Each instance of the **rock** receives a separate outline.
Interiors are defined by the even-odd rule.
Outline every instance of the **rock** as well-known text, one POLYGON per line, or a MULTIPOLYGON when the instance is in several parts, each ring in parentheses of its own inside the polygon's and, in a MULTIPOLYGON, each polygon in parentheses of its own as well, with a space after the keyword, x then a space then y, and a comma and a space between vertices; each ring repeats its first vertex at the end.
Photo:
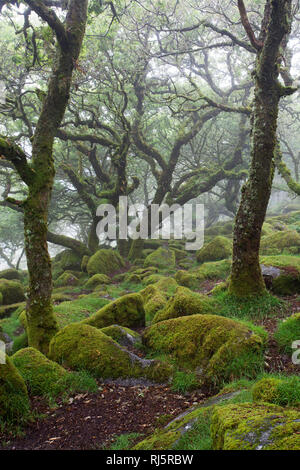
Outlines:
POLYGON ((0 364, 0 419, 11 422, 17 421, 19 423, 28 414, 30 405, 27 391, 25 383, 23 379, 9 357, 6 356, 6 364, 0 364))
POLYGON ((58 395, 59 389, 59 383, 68 373, 65 369, 55 362, 50 360, 40 352, 34 348, 28 347, 29 348, 22 349, 15 353, 11 358, 13 363, 23 378, 27 386, 30 395, 35 396, 45 396, 56 388, 58 395))
POLYGON ((110 337, 115 341, 122 346, 134 346, 142 343, 141 336, 136 332, 125 327, 123 327, 119 325, 113 325, 101 329, 100 331, 110 337))
POLYGON ((232 248, 232 241, 225 237, 221 236, 216 236, 211 242, 207 244, 197 252, 197 260, 199 263, 203 263, 207 261, 216 261, 226 259, 231 256, 232 248))
POLYGON ((183 270, 178 270, 180 271, 177 271, 174 277, 178 284, 185 287, 192 288, 196 288, 199 286, 200 282, 196 274, 192 274, 187 271, 183 270))
POLYGON ((66 272, 65 271, 54 283, 54 285, 57 287, 72 286, 77 286, 79 282, 79 279, 74 275, 70 273, 66 272))
POLYGON ((172 372, 172 367, 166 363, 150 360, 141 359, 137 356, 129 352, 112 339, 96 328, 80 323, 75 323, 65 327, 56 334, 50 342, 49 353, 49 358, 74 370, 86 369, 96 377, 103 378, 136 377, 144 377, 156 382, 164 382, 168 379, 172 372))
POLYGON ((21 281, 22 279, 22 277, 21 272, 15 269, 7 269, 5 270, 0 271, 0 279, 13 280, 17 280, 21 281))
POLYGON ((274 405, 245 403, 241 404, 232 404, 220 407, 216 407, 212 416, 212 421, 211 430, 214 450, 299 450, 300 446, 300 412, 295 410, 288 410, 274 405))
POLYGON ((60 267, 62 271, 72 270, 76 270, 80 271, 81 269, 82 256, 78 255, 78 254, 71 250, 68 249, 61 252, 56 256, 54 260, 54 264, 59 264, 60 267))
POLYGON ((164 308, 167 302, 167 296, 162 290, 158 288, 156 284, 151 284, 141 291, 139 292, 142 297, 144 302, 144 307, 147 321, 152 321, 156 313, 164 308))
POLYGON ((173 250, 161 247, 157 249, 152 253, 147 256, 144 262, 144 267, 154 266, 160 269, 171 269, 175 267, 175 254, 173 250))
POLYGON ((130 328, 144 326, 145 324, 145 313, 142 296, 139 294, 134 293, 125 295, 110 303, 102 308, 92 316, 80 322, 97 328, 101 328, 117 324, 118 325, 130 328))
POLYGON ((213 315, 191 315, 162 321, 151 326, 144 331, 143 342, 149 349, 162 353, 169 354, 179 367, 196 371, 201 382, 207 384, 219 385, 223 381, 244 376, 253 377, 260 371, 264 361, 263 354, 266 338, 254 333, 249 327, 242 323, 231 319, 213 315))
POLYGON ((125 263, 123 259, 120 255, 116 250, 108 249, 101 249, 96 252, 93 256, 91 256, 87 264, 87 271, 90 276, 97 274, 102 274, 111 275, 115 273, 124 267, 125 263))
POLYGON ((3 305, 8 305, 15 304, 21 302, 25 300, 24 290, 22 285, 20 282, 11 280, 1 279, 0 282, 0 293, 2 294, 3 300, 3 305))
POLYGON ((84 286, 85 288, 89 289, 93 289, 98 286, 101 285, 109 285, 111 282, 110 278, 104 274, 96 274, 87 280, 84 286))
POLYGON ((157 312, 157 313, 153 319, 153 323, 159 322, 173 318, 197 314, 211 314, 215 313, 217 306, 217 302, 213 298, 193 292, 185 287, 177 287, 175 294, 167 303, 163 309, 157 312))

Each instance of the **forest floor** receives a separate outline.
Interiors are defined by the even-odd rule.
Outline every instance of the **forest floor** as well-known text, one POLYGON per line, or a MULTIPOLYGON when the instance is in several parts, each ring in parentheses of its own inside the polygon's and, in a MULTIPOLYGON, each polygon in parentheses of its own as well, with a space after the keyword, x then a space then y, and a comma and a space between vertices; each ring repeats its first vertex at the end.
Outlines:
MULTIPOLYGON (((156 429, 165 425, 175 417, 191 407, 202 403, 214 394, 215 392, 201 389, 182 394, 174 391, 169 385, 147 383, 142 381, 126 380, 127 381, 98 381, 99 388, 97 393, 76 394, 65 401, 57 400, 57 404, 50 406, 45 399, 37 398, 32 398, 32 407, 35 411, 36 419, 29 423, 19 436, 0 433, 0 440, 3 450, 96 450, 112 448, 118 435, 128 434, 133 436, 133 440, 141 440, 142 436, 150 434, 156 429)), ((265 358, 265 372, 272 373, 297 374, 295 367, 291 362, 290 357, 281 353, 273 336, 280 318, 272 317, 256 322, 265 328, 269 334, 269 340, 265 358)), ((300 309, 299 295, 283 299, 290 305, 288 315, 300 309)), ((218 282, 208 281, 201 286, 201 293, 208 293, 218 282)), ((131 350, 136 354, 143 356, 141 350, 131 350)))

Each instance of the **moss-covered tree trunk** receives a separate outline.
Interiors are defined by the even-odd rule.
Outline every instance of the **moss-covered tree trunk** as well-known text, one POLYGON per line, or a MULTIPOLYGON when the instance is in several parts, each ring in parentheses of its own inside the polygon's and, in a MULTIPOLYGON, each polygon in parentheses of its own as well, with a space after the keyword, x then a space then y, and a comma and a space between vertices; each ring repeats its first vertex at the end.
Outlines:
POLYGON ((255 95, 252 120, 251 165, 249 178, 242 190, 242 198, 235 222, 233 248, 233 261, 229 289, 230 294, 238 296, 260 295, 265 293, 265 286, 259 263, 259 253, 261 232, 271 192, 274 169, 274 152, 276 144, 276 136, 279 101, 282 96, 289 94, 294 90, 282 86, 278 80, 279 75, 283 40, 290 31, 291 23, 291 1, 283 0, 272 0, 267 3, 266 13, 269 17, 269 21, 262 35, 263 43, 252 39, 257 48, 256 70, 254 74, 255 82, 255 95))
POLYGON ((55 172, 53 154, 53 145, 55 136, 64 116, 69 97, 73 72, 80 53, 86 25, 88 0, 69 0, 66 19, 63 24, 53 10, 48 7, 40 0, 26 0, 27 5, 38 14, 55 32, 57 40, 57 54, 40 115, 35 132, 32 147, 32 160, 29 164, 22 150, 12 145, 8 139, 0 140, 0 145, 6 143, 7 148, 4 154, 15 166, 19 174, 28 187, 28 198, 21 203, 24 211, 25 246, 29 275, 29 295, 27 305, 27 321, 29 345, 34 347, 47 354, 50 340, 57 330, 57 325, 51 302, 52 284, 51 264, 47 244, 47 228, 48 211, 55 172))

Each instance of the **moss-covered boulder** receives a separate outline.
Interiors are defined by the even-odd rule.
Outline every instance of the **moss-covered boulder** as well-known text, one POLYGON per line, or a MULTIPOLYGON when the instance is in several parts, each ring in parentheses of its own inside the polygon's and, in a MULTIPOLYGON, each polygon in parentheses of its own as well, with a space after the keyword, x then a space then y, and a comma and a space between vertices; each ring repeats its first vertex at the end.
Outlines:
POLYGON ((246 376, 253 377, 261 371, 264 361, 263 357, 264 343, 265 339, 255 333, 246 325, 228 318, 212 315, 191 315, 168 320, 157 323, 146 329, 143 336, 143 344, 152 350, 171 355, 178 365, 189 370, 195 370, 199 375, 199 380, 203 382, 218 385, 224 380, 246 376))
POLYGON ((11 358, 13 363, 16 367, 26 383, 29 394, 33 396, 44 396, 53 391, 53 389, 59 389, 59 383, 68 373, 65 369, 55 362, 52 361, 47 358, 39 351, 30 347, 28 348, 22 349, 15 353, 11 358))
POLYGON ((88 279, 84 285, 85 288, 89 289, 93 289, 98 286, 101 285, 109 285, 111 282, 111 280, 107 275, 103 274, 95 274, 95 275, 88 279))
POLYGON ((22 279, 22 277, 21 272, 15 269, 11 268, 9 269, 8 269, 0 271, 0 279, 13 280, 17 280, 21 281, 22 279))
POLYGON ((2 364, 3 360, 3 356, 0 356, 1 361, 0 366, 0 421, 8 421, 10 422, 19 421, 26 416, 29 410, 29 400, 26 386, 23 379, 14 365, 10 358, 7 355, 5 359, 6 360, 5 364, 2 364))
POLYGON ((133 346, 139 344, 142 342, 140 334, 128 328, 120 326, 121 325, 113 325, 101 329, 100 331, 106 335, 110 337, 115 341, 122 346, 133 346))
POLYGON ((184 287, 177 287, 175 294, 167 303, 164 308, 157 313, 153 319, 153 323, 159 322, 173 318, 197 314, 212 314, 216 312, 217 306, 217 302, 213 298, 193 292, 189 289, 184 287))
POLYGON ((58 278, 54 283, 55 287, 73 286, 77 286, 79 284, 79 280, 76 276, 71 273, 67 272, 66 272, 59 276, 58 278))
POLYGON ((160 274, 151 274, 143 279, 142 282, 144 285, 148 286, 152 284, 154 284, 161 280, 165 276, 163 276, 160 274))
POLYGON ((171 269, 175 267, 175 260, 176 262, 175 254, 173 250, 161 247, 156 250, 147 256, 144 262, 144 267, 152 266, 156 267, 160 269, 171 269))
POLYGON ((101 249, 96 252, 93 256, 91 256, 87 264, 87 271, 90 276, 97 274, 102 274, 111 275, 119 271, 125 266, 125 262, 121 256, 116 250, 108 249, 101 249))
POLYGON ((158 288, 156 284, 151 284, 141 291, 139 292, 142 297, 144 302, 144 307, 147 321, 152 321, 157 312, 163 309, 167 302, 167 297, 163 290, 158 288))
POLYGON ((0 292, 2 295, 2 299, 3 305, 8 305, 15 304, 21 302, 25 300, 24 290, 22 285, 20 282, 3 279, 1 279, 0 282, 0 292))
POLYGON ((272 234, 268 236, 262 238, 260 246, 260 250, 261 254, 277 254, 284 253, 296 254, 300 252, 300 236, 296 230, 289 230, 285 231, 280 231, 272 234))
POLYGON ((212 418, 211 430, 214 450, 299 450, 300 446, 300 412, 295 410, 288 410, 274 405, 245 403, 243 404, 232 404, 215 408, 212 418))
POLYGON ((103 307, 96 313, 82 322, 86 324, 97 328, 101 328, 115 324, 131 328, 143 326, 145 325, 145 313, 142 296, 139 294, 134 293, 132 294, 125 295, 103 307))
POLYGON ((80 271, 81 269, 82 256, 78 255, 78 254, 71 250, 68 249, 61 252, 56 256, 54 260, 54 264, 59 264, 60 268, 64 271, 71 270, 76 270, 80 271))
POLYGON ((87 272, 87 266, 90 256, 84 255, 86 256, 83 256, 81 263, 81 271, 83 272, 87 272))
POLYGON ((172 368, 166 363, 162 363, 158 361, 144 360, 129 352, 112 339, 96 328, 80 323, 74 323, 59 331, 50 342, 49 353, 49 358, 71 369, 79 370, 83 369, 87 370, 96 377, 103 378, 111 378, 144 377, 157 382, 164 382, 168 379, 172 372, 172 368))
POLYGON ((195 273, 200 282, 207 280, 212 280, 216 279, 221 280, 225 280, 229 276, 231 268, 231 259, 224 259, 224 260, 212 262, 208 262, 204 263, 199 267, 195 273))
POLYGON ((196 288, 200 285, 199 279, 195 273, 191 273, 185 270, 180 270, 178 271, 177 271, 174 277, 177 282, 180 286, 182 286, 190 288, 196 288))
POLYGON ((202 263, 209 261, 214 261, 226 259, 231 256, 232 246, 232 242, 228 238, 221 236, 216 236, 211 242, 207 244, 197 252, 197 262, 202 263))

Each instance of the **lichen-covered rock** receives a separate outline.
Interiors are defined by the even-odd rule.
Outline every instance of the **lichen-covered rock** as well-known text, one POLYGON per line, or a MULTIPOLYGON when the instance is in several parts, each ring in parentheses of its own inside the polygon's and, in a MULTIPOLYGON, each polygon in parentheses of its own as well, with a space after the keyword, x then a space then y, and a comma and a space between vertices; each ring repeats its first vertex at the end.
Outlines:
POLYGON ((0 282, 0 292, 2 295, 2 299, 3 305, 9 305, 24 301, 25 299, 24 290, 22 285, 20 282, 11 280, 1 279, 0 282))
POLYGON ((96 313, 82 322, 93 327, 100 328, 117 324, 121 326, 130 327, 128 328, 143 326, 145 325, 145 313, 142 296, 139 294, 134 293, 125 295, 110 303, 102 308, 96 313))
POLYGON ((85 288, 89 289, 93 289, 98 286, 101 285, 107 285, 111 283, 111 281, 109 277, 107 275, 103 274, 96 274, 87 280, 84 286, 85 288))
POLYGON ((213 315, 190 315, 159 322, 146 329, 143 336, 143 344, 152 350, 168 354, 174 359, 179 366, 190 370, 194 370, 199 374, 199 378, 202 382, 218 385, 224 380, 241 377, 254 377, 261 369, 264 362, 263 356, 264 344, 265 339, 255 333, 244 324, 231 319, 213 315))
POLYGON ((50 389, 56 388, 60 380, 69 373, 57 363, 50 360, 36 349, 30 347, 28 348, 22 349, 15 353, 11 358, 13 363, 16 367, 23 378, 27 386, 29 394, 33 396, 44 396, 51 391, 50 389))
POLYGON ((204 295, 193 292, 187 288, 179 286, 181 287, 177 287, 175 294, 167 303, 164 308, 157 313, 153 319, 153 323, 159 322, 173 318, 197 314, 211 314, 215 313, 217 307, 217 303, 214 299, 204 295))
POLYGON ((294 254, 300 253, 300 236, 296 230, 287 230, 274 233, 268 236, 262 238, 260 246, 260 252, 263 254, 272 254, 276 255, 284 252, 294 254))
POLYGON ((245 403, 243 404, 232 404, 220 407, 216 407, 212 416, 212 421, 211 430, 214 450, 299 450, 300 446, 300 411, 285 409, 274 405, 245 403))
POLYGON ((207 261, 214 261, 226 259, 231 256, 232 246, 232 242, 228 238, 221 236, 216 236, 211 242, 207 244, 197 252, 197 260, 199 263, 203 263, 207 261))
POLYGON ((153 266, 162 269, 171 269, 175 267, 175 254, 173 250, 160 247, 152 253, 147 256, 144 262, 144 267, 153 266))
MULTIPOLYGON (((26 386, 23 379, 9 357, 7 355, 5 364, 0 363, 0 421, 9 421, 11 422, 18 421, 28 414, 29 408, 29 400, 26 386)), ((1 363, 3 358, 1 355, 1 363)))
POLYGON ((59 276, 58 278, 54 283, 55 287, 73 286, 77 286, 79 282, 79 280, 76 276, 71 273, 67 272, 66 272, 59 276))
POLYGON ((22 276, 20 272, 20 271, 10 268, 12 269, 8 269, 0 271, 0 279, 13 280, 17 280, 21 281, 22 280, 22 276))
POLYGON ((106 335, 110 337, 115 341, 122 346, 133 346, 139 344, 142 342, 141 337, 138 333, 128 328, 120 326, 121 325, 113 325, 101 329, 100 331, 106 335))
POLYGON ((187 271, 183 270, 178 270, 180 271, 177 271, 174 277, 177 282, 180 286, 182 286, 190 288, 196 288, 199 286, 200 282, 196 274, 195 273, 193 274, 187 271))
POLYGON ((123 259, 119 253, 115 250, 109 249, 101 249, 96 252, 93 256, 91 256, 87 264, 87 271, 90 276, 97 274, 103 274, 110 275, 118 271, 124 267, 125 263, 123 259))
POLYGON ((165 382, 172 373, 172 369, 170 365, 158 361, 144 360, 129 352, 112 339, 96 328, 80 323, 74 323, 59 331, 50 342, 49 353, 49 358, 71 369, 79 370, 83 369, 87 370, 96 377, 103 378, 109 378, 144 377, 157 382, 165 382))

